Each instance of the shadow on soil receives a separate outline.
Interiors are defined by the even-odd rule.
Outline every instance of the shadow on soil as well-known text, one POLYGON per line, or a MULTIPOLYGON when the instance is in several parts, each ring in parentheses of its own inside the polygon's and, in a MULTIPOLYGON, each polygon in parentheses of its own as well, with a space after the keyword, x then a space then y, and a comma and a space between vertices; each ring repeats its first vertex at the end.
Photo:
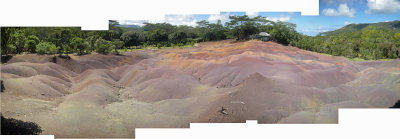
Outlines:
POLYGON ((4 56, 1 56, 1 63, 6 63, 14 56, 8 55, 4 56))
POLYGON ((400 108, 400 100, 399 100, 394 104, 395 105, 389 108, 400 108))
POLYGON ((36 123, 30 122, 26 122, 12 118, 4 118, 0 112, 1 118, 1 135, 37 135, 41 133, 42 131, 42 129, 36 123))

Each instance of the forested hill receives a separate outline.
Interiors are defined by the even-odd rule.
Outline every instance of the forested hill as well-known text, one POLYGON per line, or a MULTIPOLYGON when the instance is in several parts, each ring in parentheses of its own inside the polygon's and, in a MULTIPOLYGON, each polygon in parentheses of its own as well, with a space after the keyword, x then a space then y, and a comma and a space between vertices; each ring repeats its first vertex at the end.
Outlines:
POLYGON ((351 32, 361 32, 364 30, 374 29, 387 31, 391 31, 400 32, 400 21, 396 20, 395 21, 389 22, 370 23, 354 24, 350 24, 343 27, 339 29, 333 31, 323 32, 318 35, 325 36, 339 35, 351 32))
POLYGON ((131 29, 137 29, 141 27, 137 25, 129 25, 123 24, 125 25, 115 25, 122 28, 131 29))
POLYGON ((344 56, 350 58, 360 58, 369 60, 384 59, 391 59, 400 58, 400 21, 396 20, 391 22, 370 23, 364 24, 351 24, 337 30, 321 33, 315 37, 305 36, 298 40, 291 43, 294 46, 299 47, 299 48, 322 53, 325 53, 337 56, 344 56))

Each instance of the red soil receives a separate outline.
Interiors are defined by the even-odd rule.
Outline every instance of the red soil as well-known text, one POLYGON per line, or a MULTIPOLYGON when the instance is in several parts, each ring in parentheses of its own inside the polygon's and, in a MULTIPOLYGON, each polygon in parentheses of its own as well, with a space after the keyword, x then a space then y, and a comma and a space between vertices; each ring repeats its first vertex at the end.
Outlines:
POLYGON ((34 55, 14 56, 8 63, 1 66, 1 76, 5 86, 5 93, 1 94, 1 109, 4 116, 38 123, 44 130, 44 134, 54 134, 58 137, 130 137, 134 135, 133 128, 138 127, 188 127, 190 122, 245 122, 245 120, 257 120, 261 123, 337 123, 337 108, 386 108, 392 106, 400 97, 400 60, 368 62, 353 62, 344 58, 327 56, 289 46, 284 46, 271 42, 250 41, 244 42, 218 41, 201 43, 196 48, 178 49, 145 50, 127 53, 121 56, 109 55, 99 55, 71 56, 71 59, 56 57, 56 63, 52 63, 52 56, 38 56, 34 55), (225 114, 218 112, 221 106, 227 109, 225 114))

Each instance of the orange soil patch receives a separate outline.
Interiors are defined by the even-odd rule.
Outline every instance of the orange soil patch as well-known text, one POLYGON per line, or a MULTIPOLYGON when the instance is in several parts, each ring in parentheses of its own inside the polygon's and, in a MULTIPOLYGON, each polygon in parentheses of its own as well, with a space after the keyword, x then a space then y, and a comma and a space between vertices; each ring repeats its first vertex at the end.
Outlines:
POLYGON ((400 60, 369 62, 352 62, 339 57, 327 56, 289 46, 283 46, 277 43, 256 41, 235 42, 227 40, 221 41, 199 43, 196 48, 147 50, 124 53, 118 56, 114 55, 95 55, 73 56, 69 59, 58 57, 52 62, 52 56, 38 56, 31 54, 13 57, 8 63, 1 65, 1 76, 5 86, 5 92, 1 94, 2 98, 2 104, 1 109, 4 116, 38 123, 44 130, 43 134, 53 134, 57 137, 91 137, 104 137, 121 138, 134 136, 134 128, 143 127, 188 127, 190 122, 243 122, 250 119, 257 120, 261 123, 337 123, 337 108, 372 108, 391 107, 400 97, 400 60), (218 112, 221 106, 227 109, 224 113, 218 112))

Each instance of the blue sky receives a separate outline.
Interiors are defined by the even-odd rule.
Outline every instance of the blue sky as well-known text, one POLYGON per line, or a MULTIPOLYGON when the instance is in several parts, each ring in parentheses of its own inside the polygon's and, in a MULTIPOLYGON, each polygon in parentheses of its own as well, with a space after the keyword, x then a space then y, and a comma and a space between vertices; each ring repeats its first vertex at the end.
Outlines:
POLYGON ((186 25, 195 26, 197 21, 206 20, 210 22, 216 22, 220 19, 223 23, 229 21, 229 15, 242 15, 246 14, 250 16, 263 16, 272 21, 282 21, 295 23, 297 26, 297 31, 307 35, 313 36, 321 32, 331 31, 352 23, 371 23, 391 21, 396 20, 400 20, 400 0, 320 0, 319 5, 319 16, 301 16, 301 12, 254 12, 250 13, 242 12, 222 12, 217 15, 166 15, 164 20, 152 21, 140 21, 120 20, 121 24, 140 24, 144 22, 166 22, 177 25, 186 25))

